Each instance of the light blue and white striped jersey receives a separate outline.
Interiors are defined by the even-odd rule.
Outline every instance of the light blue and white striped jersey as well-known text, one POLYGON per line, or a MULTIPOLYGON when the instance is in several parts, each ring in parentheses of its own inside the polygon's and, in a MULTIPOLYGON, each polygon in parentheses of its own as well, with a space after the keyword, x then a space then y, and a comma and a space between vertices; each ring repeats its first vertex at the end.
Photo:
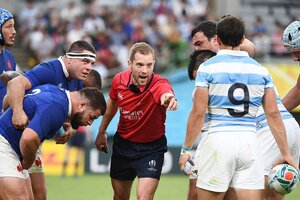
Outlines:
MULTIPOLYGON (((274 88, 276 92, 276 100, 280 113, 282 120, 293 118, 293 117, 287 110, 282 103, 282 101, 277 90, 276 86, 274 86, 274 88)), ((258 130, 262 129, 268 125, 267 122, 267 120, 263 109, 261 105, 257 114, 257 130, 260 131, 258 130)))
POLYGON ((207 116, 209 132, 240 131, 251 131, 256 132, 257 112, 262 103, 263 96, 266 90, 275 88, 273 82, 268 70, 253 59, 246 52, 240 51, 224 50, 220 50, 217 55, 200 65, 197 74, 195 85, 197 87, 201 87, 208 88, 209 95, 208 112, 207 116))

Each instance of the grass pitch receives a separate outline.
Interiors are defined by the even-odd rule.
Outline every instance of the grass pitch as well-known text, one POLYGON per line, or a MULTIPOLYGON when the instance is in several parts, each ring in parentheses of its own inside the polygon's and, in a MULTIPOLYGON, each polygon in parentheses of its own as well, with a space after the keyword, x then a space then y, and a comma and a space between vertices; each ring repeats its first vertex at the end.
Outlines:
MULTIPOLYGON (((111 200, 113 195, 113 191, 111 187, 111 184, 109 175, 102 175, 88 174, 77 178, 69 177, 63 178, 56 176, 47 176, 46 181, 48 193, 48 200, 53 200, 111 200)), ((155 200, 164 200, 168 199, 177 200, 185 200, 187 192, 188 186, 188 177, 181 175, 162 175, 158 188, 155 195, 155 200)), ((290 194, 286 195, 285 200, 296 200, 300 199, 300 185, 298 188, 290 194)), ((136 184, 135 180, 132 190, 131 198, 132 200, 136 199, 135 190, 136 184)))

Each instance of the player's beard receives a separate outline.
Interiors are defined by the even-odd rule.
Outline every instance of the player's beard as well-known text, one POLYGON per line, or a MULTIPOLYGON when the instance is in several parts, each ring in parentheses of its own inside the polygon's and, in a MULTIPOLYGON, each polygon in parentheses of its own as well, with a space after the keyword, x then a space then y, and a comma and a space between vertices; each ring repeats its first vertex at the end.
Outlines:
POLYGON ((80 113, 76 113, 76 115, 75 113, 71 121, 71 125, 73 129, 78 129, 80 125, 81 127, 82 123, 82 115, 84 115, 80 113))

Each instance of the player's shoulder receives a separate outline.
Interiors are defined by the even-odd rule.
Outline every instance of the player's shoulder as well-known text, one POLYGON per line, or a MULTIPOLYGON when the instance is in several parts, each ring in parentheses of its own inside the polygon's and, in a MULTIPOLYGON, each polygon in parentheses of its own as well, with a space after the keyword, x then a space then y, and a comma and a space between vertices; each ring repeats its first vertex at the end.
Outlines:
POLYGON ((112 82, 116 82, 121 84, 125 84, 125 85, 127 84, 129 80, 131 75, 131 71, 129 70, 125 70, 127 71, 123 71, 116 74, 113 79, 114 81, 112 82))
POLYGON ((16 61, 13 53, 9 50, 5 48, 3 48, 3 51, 1 55, 0 53, 0 59, 4 59, 4 62, 7 62, 7 65, 8 69, 6 70, 15 70, 16 66, 16 61))
POLYGON ((41 65, 45 66, 49 66, 54 68, 59 67, 60 69, 62 65, 59 59, 50 59, 52 60, 48 60, 41 63, 41 65))
POLYGON ((250 66, 249 68, 255 73, 267 75, 265 74, 269 74, 268 68, 263 65, 256 60, 250 57, 248 57, 244 63, 248 64, 250 66))
POLYGON ((33 70, 40 69, 42 68, 48 71, 50 70, 54 70, 54 69, 59 67, 60 69, 61 67, 61 65, 59 60, 57 59, 52 59, 50 60, 44 61, 38 64, 30 70, 28 72, 32 71, 33 70))
POLYGON ((65 89, 61 87, 51 84, 46 84, 38 86, 37 86, 33 89, 40 89, 41 92, 43 96, 43 99, 47 99, 50 103, 51 102, 59 104, 64 105, 67 103, 68 95, 68 90, 65 89))
POLYGON ((3 48, 3 54, 5 55, 9 55, 10 57, 14 57, 13 53, 8 49, 7 48, 3 48))
POLYGON ((169 80, 165 77, 161 75, 157 74, 153 74, 153 80, 154 82, 161 81, 167 81, 169 80))
POLYGON ((27 93, 31 93, 30 92, 39 90, 44 93, 48 93, 52 94, 50 93, 57 95, 66 93, 67 90, 56 85, 50 84, 42 84, 44 85, 39 85, 34 87, 27 91, 27 93))
POLYGON ((155 86, 159 86, 161 84, 166 84, 170 85, 170 84, 169 80, 165 77, 158 74, 153 74, 152 81, 151 79, 150 87, 155 86))

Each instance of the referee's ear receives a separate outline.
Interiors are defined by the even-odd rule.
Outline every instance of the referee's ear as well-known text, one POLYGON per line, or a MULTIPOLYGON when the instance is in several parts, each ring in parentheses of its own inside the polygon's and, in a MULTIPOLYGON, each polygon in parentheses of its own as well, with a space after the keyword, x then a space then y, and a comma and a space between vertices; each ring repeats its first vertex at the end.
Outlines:
POLYGON ((131 72, 132 70, 132 65, 133 61, 131 61, 129 59, 127 60, 128 66, 128 68, 131 72))

